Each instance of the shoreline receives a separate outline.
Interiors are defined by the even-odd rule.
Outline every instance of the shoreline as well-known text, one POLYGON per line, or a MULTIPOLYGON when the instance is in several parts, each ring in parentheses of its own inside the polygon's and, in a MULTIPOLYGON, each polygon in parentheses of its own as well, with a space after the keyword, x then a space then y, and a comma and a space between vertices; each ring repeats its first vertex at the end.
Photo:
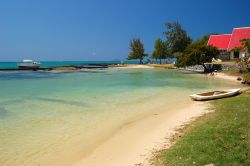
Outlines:
MULTIPOLYGON (((73 164, 73 166, 89 165, 94 166, 104 165, 111 166, 131 166, 136 165, 140 166, 144 165, 150 165, 150 160, 153 156, 153 152, 159 150, 163 148, 169 147, 173 144, 170 141, 174 134, 178 133, 177 129, 181 127, 191 123, 195 119, 205 114, 210 112, 209 107, 207 102, 196 102, 190 101, 185 107, 179 108, 171 108, 171 110, 165 111, 164 110, 159 113, 151 115, 131 123, 124 126, 118 131, 108 139, 93 150, 92 153, 73 164)), ((221 73, 216 73, 213 78, 212 75, 210 78, 220 79, 224 79, 229 81, 233 81, 239 83, 236 76, 231 76, 221 73)), ((132 65, 122 68, 155 68, 151 66, 139 65, 132 65)))
POLYGON ((240 83, 240 81, 236 79, 240 78, 238 77, 242 78, 239 76, 234 76, 225 74, 221 72, 215 72, 217 73, 213 73, 215 74, 211 76, 213 77, 214 75, 215 78, 222 79, 235 82, 240 83))
POLYGON ((98 146, 87 156, 84 157, 79 161, 72 165, 75 166, 79 166, 83 165, 90 166, 97 166, 101 165, 114 166, 120 165, 118 166, 148 165, 153 151, 160 149, 167 144, 172 144, 169 142, 172 135, 176 133, 176 128, 178 128, 193 120, 193 119, 201 116, 209 112, 207 103, 193 102, 190 100, 188 103, 178 108, 174 107, 167 111, 161 111, 157 113, 150 115, 136 121, 130 123, 124 126, 107 140, 98 146))

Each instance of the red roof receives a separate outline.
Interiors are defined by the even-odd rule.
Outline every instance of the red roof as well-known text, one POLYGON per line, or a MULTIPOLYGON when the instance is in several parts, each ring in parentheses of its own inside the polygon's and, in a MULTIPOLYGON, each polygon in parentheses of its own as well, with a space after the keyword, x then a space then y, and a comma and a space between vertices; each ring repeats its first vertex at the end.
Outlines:
POLYGON ((240 41, 243 39, 245 39, 250 38, 250 27, 245 27, 243 28, 234 28, 233 30, 231 39, 229 43, 228 48, 227 50, 230 51, 234 48, 236 47, 240 47, 242 46, 240 41))
POLYGON ((220 35, 210 35, 208 42, 208 45, 216 47, 219 49, 222 49, 226 50, 228 48, 229 42, 231 38, 231 34, 224 34, 220 35))

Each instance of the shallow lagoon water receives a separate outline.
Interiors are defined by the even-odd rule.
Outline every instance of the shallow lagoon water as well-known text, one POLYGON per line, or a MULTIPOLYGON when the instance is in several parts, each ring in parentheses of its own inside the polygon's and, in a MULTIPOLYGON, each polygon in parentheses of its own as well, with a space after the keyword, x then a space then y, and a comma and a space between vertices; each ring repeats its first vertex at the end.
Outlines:
POLYGON ((168 106, 191 100, 187 96, 194 92, 199 92, 210 89, 223 89, 226 87, 235 87, 235 84, 222 80, 213 80, 201 75, 195 74, 182 73, 174 70, 154 69, 111 69, 102 70, 86 70, 70 72, 37 72, 33 71, 11 72, 0 72, 0 161, 1 165, 12 166, 29 166, 39 165, 52 166, 56 165, 65 166, 73 163, 89 153, 100 143, 109 137, 123 126, 142 117, 155 112, 155 106, 165 106, 167 112, 168 106))

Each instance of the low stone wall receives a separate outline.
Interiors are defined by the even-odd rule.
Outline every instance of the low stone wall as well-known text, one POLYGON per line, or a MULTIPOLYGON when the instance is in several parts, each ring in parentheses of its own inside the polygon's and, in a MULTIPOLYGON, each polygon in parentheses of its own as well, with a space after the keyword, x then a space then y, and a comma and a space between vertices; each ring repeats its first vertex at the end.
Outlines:
POLYGON ((227 65, 223 64, 221 66, 223 71, 224 70, 240 70, 240 67, 236 65, 227 65))
MULTIPOLYGON (((239 66, 235 65, 218 64, 212 64, 214 65, 205 65, 209 68, 213 70, 219 70, 217 71, 224 70, 240 70, 239 66)), ((185 70, 194 71, 200 72, 204 72, 204 67, 201 65, 195 65, 193 66, 188 66, 184 68, 185 70)))
POLYGON ((187 66, 183 69, 191 71, 204 72, 204 67, 201 65, 196 65, 192 66, 187 66))

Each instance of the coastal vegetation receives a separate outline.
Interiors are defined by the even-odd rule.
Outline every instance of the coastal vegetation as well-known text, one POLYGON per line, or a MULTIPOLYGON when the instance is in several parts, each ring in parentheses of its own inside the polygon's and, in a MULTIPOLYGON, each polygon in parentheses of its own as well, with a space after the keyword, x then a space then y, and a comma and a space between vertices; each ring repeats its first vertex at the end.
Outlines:
POLYGON ((159 59, 161 65, 162 61, 162 59, 166 59, 169 52, 167 43, 163 41, 163 40, 159 38, 159 39, 156 40, 154 46, 155 50, 153 51, 152 58, 157 59, 155 60, 159 59))
POLYGON ((177 64, 175 64, 179 67, 189 66, 196 65, 202 65, 204 68, 204 72, 209 72, 208 68, 206 67, 205 63, 210 62, 212 62, 212 59, 217 57, 219 55, 219 51, 216 47, 210 46, 207 45, 207 40, 208 42, 209 35, 206 35, 200 39, 197 40, 191 44, 187 46, 187 48, 183 51, 182 55, 177 58, 177 64))
POLYGON ((250 82, 250 72, 247 72, 243 74, 243 79, 245 83, 249 84, 250 82))
POLYGON ((129 60, 135 59, 139 59, 140 60, 140 64, 144 63, 143 62, 143 58, 148 55, 146 53, 145 55, 144 46, 140 39, 139 38, 135 38, 131 40, 130 43, 130 47, 129 47, 131 51, 129 54, 128 59, 129 60))
POLYGON ((249 54, 250 48, 250 39, 243 39, 245 40, 241 40, 241 41, 243 48, 244 52, 245 50, 245 54, 238 62, 238 64, 240 68, 240 72, 243 73, 243 81, 246 83, 250 83, 250 52, 249 54))
POLYGON ((155 42, 154 49, 155 47, 155 49, 152 54, 152 58, 161 60, 160 61, 160 65, 162 59, 172 58, 176 58, 182 55, 182 53, 187 47, 189 45, 192 43, 192 39, 182 27, 180 23, 178 22, 167 22, 165 23, 166 31, 163 32, 164 37, 165 35, 166 40, 158 39, 155 42))
MULTIPOLYGON (((192 43, 192 39, 182 27, 180 23, 178 22, 167 22, 165 23, 166 29, 167 30, 163 32, 163 36, 164 35, 166 39, 164 40, 160 39, 160 38, 156 39, 154 46, 155 49, 152 54, 152 58, 160 61, 160 65, 162 63, 162 59, 172 58, 175 57, 175 58, 181 56, 184 50, 192 43)), ((135 38, 130 41, 130 47, 129 47, 131 51, 128 56, 128 60, 135 59, 139 59, 141 64, 144 57, 148 55, 144 53, 144 48, 142 43, 139 38, 135 38)))
POLYGON ((166 22, 165 25, 167 30, 163 32, 166 38, 166 42, 171 52, 169 53, 173 54, 180 53, 184 51, 187 47, 189 45, 192 43, 192 39, 191 38, 187 33, 182 27, 180 23, 178 22, 166 22))
POLYGON ((248 72, 248 70, 250 67, 250 53, 249 55, 248 50, 250 50, 250 39, 244 39, 246 40, 242 40, 241 42, 243 46, 244 51, 245 49, 245 53, 244 57, 243 57, 239 60, 238 64, 240 68, 240 70, 242 73, 247 72, 248 72))
MULTIPOLYGON (((160 38, 156 39, 154 46, 154 50, 151 58, 154 59, 159 60, 160 64, 162 63, 162 59, 172 58, 176 58, 177 61, 176 66, 181 67, 193 65, 202 65, 207 73, 209 71, 203 63, 211 62, 213 58, 217 58, 219 54, 217 47, 207 46, 209 35, 206 35, 196 41, 192 42, 192 38, 188 35, 186 31, 179 22, 165 22, 166 29, 163 33, 166 39, 164 40, 160 38)), ((130 49, 131 51, 128 56, 128 60, 135 59, 139 59, 141 64, 144 57, 148 55, 144 53, 144 47, 142 43, 139 38, 135 38, 130 41, 130 49)))
POLYGON ((154 160, 155 164, 153 165, 167 165, 169 166, 182 165, 239 165, 246 166, 250 164, 249 154, 250 150, 250 129, 249 125, 250 103, 250 93, 246 93, 239 96, 211 102, 214 107, 215 111, 200 118, 195 122, 180 131, 183 133, 179 133, 172 138, 175 143, 170 149, 159 151, 154 160))

